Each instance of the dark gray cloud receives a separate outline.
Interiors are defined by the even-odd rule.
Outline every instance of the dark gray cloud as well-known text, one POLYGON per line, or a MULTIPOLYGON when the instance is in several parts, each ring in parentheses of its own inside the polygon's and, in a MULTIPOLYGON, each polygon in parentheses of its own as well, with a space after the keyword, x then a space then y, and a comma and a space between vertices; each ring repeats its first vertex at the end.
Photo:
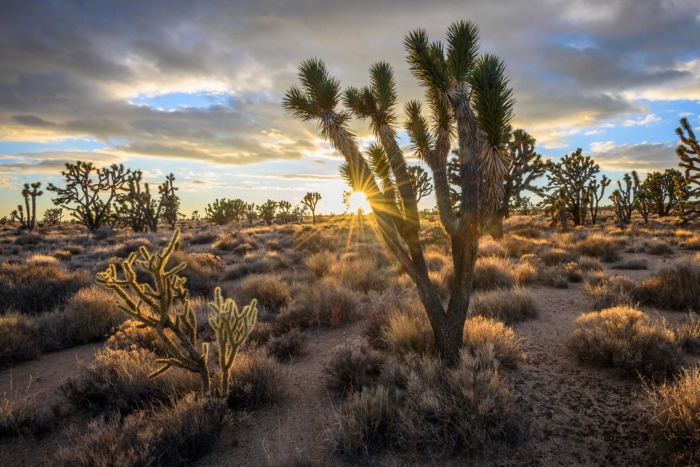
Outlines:
POLYGON ((676 144, 643 142, 638 144, 628 144, 616 145, 611 141, 607 142, 595 143, 591 144, 592 155, 602 168, 611 171, 629 172, 635 170, 641 173, 646 173, 654 171, 662 171, 670 167, 678 166, 678 158, 675 152, 676 144))
MULTIPOLYGON (((572 0, 432 2, 413 0, 398 4, 388 1, 199 1, 172 0, 168 2, 108 1, 41 2, 5 0, 0 19, 0 139, 25 141, 72 137, 90 137, 109 144, 109 155, 182 158, 237 165, 276 159, 293 160, 312 156, 321 148, 313 126, 292 120, 280 107, 281 94, 295 81, 298 62, 312 56, 323 58, 344 84, 362 85, 367 81, 366 71, 375 60, 388 60, 394 65, 401 100, 422 96, 405 63, 401 38, 411 29, 424 26, 434 39, 443 39, 446 26, 457 18, 473 19, 482 29, 482 50, 499 54, 506 61, 518 101, 516 123, 532 131, 543 144, 560 145, 569 130, 609 120, 635 118, 646 112, 646 105, 631 96, 700 99, 700 66, 687 65, 697 58, 700 6, 696 1, 634 0, 572 0), (225 102, 207 107, 160 110, 129 102, 138 96, 194 91, 219 92, 231 95, 225 102)), ((357 130, 367 134, 366 126, 356 122, 357 130)))

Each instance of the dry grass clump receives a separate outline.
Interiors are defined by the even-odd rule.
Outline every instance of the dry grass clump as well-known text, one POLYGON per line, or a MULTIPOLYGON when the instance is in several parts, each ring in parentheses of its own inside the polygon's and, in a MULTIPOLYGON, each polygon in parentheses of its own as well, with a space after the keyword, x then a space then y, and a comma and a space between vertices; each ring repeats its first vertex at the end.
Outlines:
POLYGON ((575 329, 566 344, 582 361, 620 368, 659 380, 676 373, 680 367, 684 359, 680 346, 676 343, 674 333, 662 325, 651 322, 646 314, 627 306, 620 306, 582 315, 575 322, 575 329))
POLYGON ((505 259, 494 257, 488 257, 484 258, 479 258, 476 262, 474 271, 473 290, 490 290, 502 288, 508 288, 512 287, 516 284, 516 280, 511 263, 505 259))
POLYGON ((577 261, 578 266, 583 272, 598 271, 604 271, 605 268, 601 261, 597 258, 589 256, 580 256, 577 261))
POLYGON ((275 403, 282 399, 284 392, 283 374, 284 370, 274 357, 268 355, 263 348, 248 351, 237 356, 231 369, 231 384, 230 391, 227 401, 228 407, 233 410, 250 409, 260 407, 271 403, 275 403))
POLYGON ((636 298, 643 303, 662 308, 684 311, 700 309, 700 264, 695 261, 683 261, 662 269, 640 283, 636 298))
POLYGON ((580 254, 595 257, 605 262, 614 262, 620 259, 619 251, 624 245, 624 241, 618 238, 614 238, 601 234, 593 234, 575 243, 575 248, 580 254))
POLYGON ((684 369, 681 375, 672 382, 666 381, 659 385, 646 385, 647 399, 652 407, 654 415, 653 420, 660 429, 663 436, 669 443, 672 449, 671 455, 673 465, 694 466, 700 464, 700 368, 696 367, 692 369, 684 369))
POLYGON ((644 259, 631 258, 633 259, 626 259, 614 266, 613 265, 614 269, 629 270, 643 270, 648 269, 648 262, 644 259))
POLYGON ((55 250, 52 255, 56 260, 61 261, 71 261, 73 255, 70 251, 66 250, 55 250))
POLYGON ((569 271, 562 265, 545 267, 539 271, 538 277, 538 281, 544 285, 560 289, 565 289, 569 287, 569 271))
POLYGON ((200 296, 198 295, 212 296, 214 289, 218 284, 218 276, 222 269, 221 261, 221 257, 208 253, 191 253, 187 254, 181 251, 177 251, 172 254, 168 267, 173 267, 185 261, 188 266, 178 274, 187 279, 186 286, 190 292, 190 296, 200 296))
POLYGON ((508 251, 502 246, 492 241, 484 241, 479 244, 478 256, 482 257, 495 256, 499 257, 504 258, 508 257, 508 251))
POLYGON ((241 300, 247 303, 254 299, 258 299, 258 306, 265 311, 273 313, 278 313, 280 309, 288 304, 290 299, 289 287, 284 283, 279 275, 266 274, 264 275, 255 275, 247 277, 240 285, 241 295, 241 300))
POLYGON ((123 414, 148 407, 156 403, 164 403, 175 397, 200 390, 201 382, 196 374, 177 368, 172 369, 156 378, 150 380, 147 376, 161 366, 156 361, 157 356, 145 349, 121 350, 105 349, 97 353, 94 360, 84 368, 81 375, 69 378, 61 387, 61 391, 75 406, 88 409, 93 413, 104 413, 117 412, 123 414))
POLYGON ((40 401, 33 397, 24 397, 13 400, 5 399, 0 406, 0 439, 11 436, 30 436, 33 438, 39 438, 52 430, 61 414, 61 406, 59 402, 48 403, 45 401, 40 401))
POLYGON ((637 282, 624 276, 615 276, 611 277, 599 276, 591 276, 585 285, 585 290, 594 300, 594 309, 599 310, 620 305, 630 305, 634 303, 638 286, 637 282))
POLYGON ((334 451, 355 456, 367 456, 388 445, 403 452, 424 452, 433 457, 445 457, 457 452, 479 453, 488 450, 494 442, 502 440, 515 441, 521 437, 522 425, 516 411, 514 398, 505 382, 492 349, 485 348, 474 354, 463 350, 458 364, 453 368, 446 368, 435 358, 414 356, 403 362, 395 362, 386 372, 387 376, 377 385, 352 394, 331 416, 331 424, 327 432, 334 451))
POLYGON ((495 357, 501 365, 512 368, 517 366, 517 363, 524 360, 525 356, 520 347, 520 340, 516 338, 512 328, 505 326, 502 322, 478 316, 466 320, 464 328, 463 343, 464 348, 475 355, 484 349, 492 349, 495 357))
POLYGON ((700 316, 691 312, 680 322, 675 332, 678 341, 685 351, 693 353, 700 353, 700 316))
POLYGON ((429 271, 433 271, 437 272, 442 270, 446 265, 450 264, 450 260, 445 254, 435 251, 431 251, 425 253, 424 257, 429 271))
POLYGON ((471 306, 469 311, 471 316, 481 316, 504 322, 508 324, 536 318, 539 312, 539 309, 531 292, 522 288, 515 288, 511 290, 498 290, 474 295, 471 301, 471 306))
POLYGON ((545 246, 547 247, 538 248, 536 254, 546 266, 556 266, 565 263, 576 261, 576 256, 573 252, 562 248, 545 246))
POLYGON ((304 328, 318 325, 325 326, 335 326, 349 322, 358 314, 361 301, 360 295, 356 292, 345 287, 332 278, 325 278, 312 284, 302 286, 290 306, 281 312, 277 319, 278 323, 285 328, 299 327, 304 328))
POLYGON ((538 280, 539 272, 536 263, 528 261, 519 263, 514 269, 514 274, 516 281, 518 285, 528 285, 533 283, 538 280))
POLYGON ((365 339, 356 339, 351 342, 342 344, 335 349, 331 358, 324 368, 326 375, 326 385, 328 389, 337 395, 341 396, 354 391, 360 392, 367 388, 375 385, 377 380, 381 374, 385 359, 382 353, 372 348, 365 339))
POLYGON ((14 244, 19 246, 36 245, 40 244, 43 240, 43 236, 37 232, 31 231, 24 231, 14 239, 14 244))
POLYGON ((380 331, 382 346, 390 350, 393 354, 402 356, 411 353, 424 354, 434 351, 434 339, 427 316, 419 301, 415 300, 408 307, 391 309, 386 315, 380 331))
POLYGON ((266 349, 269 354, 275 357, 279 360, 284 361, 303 354, 308 344, 308 336, 297 328, 294 328, 284 334, 270 338, 266 344, 266 349))
POLYGON ((663 255, 665 256, 670 255, 674 252, 668 242, 653 239, 646 242, 646 250, 649 254, 656 255, 663 255))
POLYGON ((102 417, 91 421, 86 433, 72 432, 73 443, 59 452, 58 463, 65 467, 118 467, 131 466, 168 467, 188 467, 208 452, 217 442, 222 429, 229 419, 225 406, 219 401, 214 399, 199 399, 194 394, 190 394, 165 406, 153 407, 129 415, 122 420, 102 417))
POLYGON ((56 258, 52 256, 38 254, 34 254, 26 259, 26 264, 30 265, 49 266, 53 265, 56 266, 61 262, 56 258))
MULTIPOLYGON (((61 337, 64 346, 80 345, 104 339, 110 330, 124 322, 126 318, 125 314, 117 308, 113 294, 103 288, 91 286, 82 289, 70 297, 63 308, 64 321, 68 327, 61 330, 61 337)), ((44 331, 42 338, 49 338, 44 331)))
POLYGON ((191 245, 195 245, 210 244, 216 240, 218 236, 215 231, 204 231, 196 234, 188 238, 187 239, 191 245))
POLYGON ((0 267, 0 311, 5 310, 11 307, 23 313, 36 314, 49 310, 61 304, 81 288, 90 285, 89 275, 87 271, 77 272, 68 272, 55 264, 12 264, 2 263, 0 267))
POLYGON ((372 291, 381 291, 387 288, 388 284, 388 271, 381 268, 376 259, 369 257, 359 258, 354 258, 350 257, 349 259, 342 259, 330 270, 330 274, 339 280, 341 284, 352 289, 365 293, 372 291))
POLYGON ((0 315, 0 368, 5 367, 23 361, 35 359, 40 355, 41 349, 36 321, 30 317, 15 311, 9 311, 3 315, 0 315))
POLYGON ((161 357, 166 357, 168 354, 163 342, 152 327, 144 327, 136 320, 129 319, 120 325, 112 336, 110 336, 106 343, 106 348, 114 350, 130 350, 145 349, 161 357))
POLYGON ((509 256, 514 258, 518 258, 526 254, 532 254, 542 245, 541 241, 534 240, 530 238, 526 238, 516 235, 507 235, 501 242, 501 246, 505 249, 509 256))
POLYGON ((139 251, 140 247, 144 247, 150 251, 153 250, 154 246, 148 238, 141 237, 137 237, 126 240, 117 245, 114 249, 113 254, 118 257, 122 258, 126 258, 132 253, 139 251))
POLYGON ((311 254, 306 263, 315 278, 319 279, 327 275, 333 266, 337 261, 336 255, 327 251, 322 251, 311 254))

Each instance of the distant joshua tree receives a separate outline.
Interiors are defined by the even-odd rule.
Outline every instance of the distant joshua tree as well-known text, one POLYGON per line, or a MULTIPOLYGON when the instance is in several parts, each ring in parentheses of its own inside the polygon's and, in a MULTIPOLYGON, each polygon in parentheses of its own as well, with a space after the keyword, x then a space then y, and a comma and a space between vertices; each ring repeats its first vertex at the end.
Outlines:
POLYGON ((547 162, 547 177, 552 187, 563 188, 566 192, 568 216, 576 227, 585 224, 588 212, 590 194, 589 189, 590 184, 595 180, 595 176, 601 169, 590 156, 583 156, 581 148, 564 157, 557 164, 551 161, 547 162))
POLYGON ((292 207, 291 203, 287 201, 281 201, 277 203, 277 207, 278 207, 280 211, 278 214, 278 216, 285 224, 288 223, 290 215, 290 211, 292 207))
POLYGON ((21 193, 24 199, 26 210, 26 220, 25 217, 25 210, 21 205, 17 205, 18 209, 12 212, 10 216, 12 220, 16 220, 20 222, 20 229, 34 230, 36 223, 36 198, 43 195, 43 191, 39 190, 42 182, 36 182, 31 184, 25 183, 21 193))
POLYGON ((263 219, 268 226, 271 225, 275 217, 276 212, 278 205, 278 203, 272 200, 268 200, 263 204, 258 206, 257 209, 259 217, 263 219))
POLYGON ((312 215, 313 223, 315 226, 316 220, 315 212, 317 204, 322 198, 319 192, 308 192, 304 197, 301 202, 305 206, 309 209, 312 215))
POLYGON ((62 208, 50 208, 45 211, 43 220, 44 224, 51 226, 55 226, 60 224, 62 220, 63 210, 62 208))
POLYGON ((409 101, 404 108, 408 117, 405 126, 416 154, 431 170, 441 223, 450 239, 455 273, 447 310, 443 306, 437 289, 430 279, 421 242, 417 199, 402 150, 397 140, 396 87, 391 66, 383 61, 370 68, 370 85, 362 88, 348 88, 343 94, 338 80, 330 76, 324 63, 315 59, 304 61, 299 68, 301 87, 289 88, 282 105, 298 119, 317 122, 320 134, 334 146, 344 158, 352 190, 364 192, 371 207, 381 238, 409 276, 416 283, 419 296, 431 324, 437 352, 448 365, 458 362, 463 340, 463 330, 468 310, 479 240, 503 197, 504 180, 509 164, 507 151, 514 101, 505 73, 505 65, 496 56, 478 54, 478 27, 470 22, 460 21, 452 24, 447 31, 447 45, 429 41, 426 31, 419 29, 409 34, 404 42, 411 71, 425 89, 432 122, 425 118, 420 101, 409 101), (348 125, 352 114, 368 122, 379 143, 374 151, 382 151, 381 158, 389 167, 380 167, 361 153, 356 135, 348 125), (447 160, 454 140, 459 144, 458 156, 461 179, 458 210, 453 209, 447 175, 447 160), (342 99, 347 109, 337 109, 342 99))

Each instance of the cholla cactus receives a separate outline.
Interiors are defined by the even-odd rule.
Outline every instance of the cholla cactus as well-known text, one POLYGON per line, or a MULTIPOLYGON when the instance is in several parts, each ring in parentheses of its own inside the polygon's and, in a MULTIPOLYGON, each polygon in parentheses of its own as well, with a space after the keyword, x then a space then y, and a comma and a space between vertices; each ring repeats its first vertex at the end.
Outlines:
POLYGON ((219 394, 223 396, 227 395, 229 391, 230 369, 235 359, 239 349, 253 329, 257 320, 257 303, 255 299, 240 311, 234 301, 229 298, 224 300, 220 287, 216 287, 214 295, 214 301, 208 304, 213 312, 209 317, 209 324, 215 332, 216 339, 218 344, 220 376, 220 383, 219 394))
POLYGON ((196 317, 188 302, 189 291, 184 287, 186 279, 176 275, 188 265, 183 262, 166 272, 166 266, 179 240, 180 233, 178 229, 162 253, 150 254, 144 246, 140 248, 139 253, 142 259, 137 260, 137 253, 133 253, 121 264, 125 279, 118 278, 116 265, 111 265, 106 271, 96 274, 98 283, 116 292, 123 301, 116 306, 134 319, 155 330, 168 351, 169 357, 156 360, 164 366, 150 374, 148 378, 154 378, 173 367, 179 367, 199 374, 202 380, 202 389, 205 394, 210 392, 210 374, 207 364, 209 347, 207 343, 202 343, 201 352, 196 351, 197 329, 196 317), (151 275, 154 279, 155 289, 146 283, 142 284, 138 283, 136 273, 133 268, 134 264, 151 275), (173 304, 178 302, 183 305, 183 311, 172 316, 173 304), (128 293, 129 289, 133 292, 137 300, 128 293), (177 344, 173 341, 172 334, 177 340, 177 344))

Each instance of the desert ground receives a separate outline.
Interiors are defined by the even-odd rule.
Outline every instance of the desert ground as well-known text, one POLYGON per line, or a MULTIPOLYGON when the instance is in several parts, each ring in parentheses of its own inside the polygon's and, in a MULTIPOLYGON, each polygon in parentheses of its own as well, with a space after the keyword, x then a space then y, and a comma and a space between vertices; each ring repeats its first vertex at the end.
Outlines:
MULTIPOLYGON (((95 283, 96 274, 142 248, 159 252, 174 233, 165 227, 157 234, 135 234, 128 230, 101 229, 95 236, 76 224, 64 223, 41 233, 21 232, 6 224, 0 233, 0 466, 125 465, 268 466, 329 466, 360 465, 395 466, 577 466, 698 465, 690 440, 674 438, 664 414, 663 389, 699 366, 700 324, 691 312, 700 307, 700 232, 694 225, 676 226, 671 218, 636 219, 622 230, 608 212, 595 224, 562 233, 542 216, 515 216, 505 220, 505 237, 497 242, 486 234, 481 240, 465 337, 465 351, 473 356, 463 394, 452 394, 429 376, 434 354, 431 331, 414 286, 375 234, 372 216, 321 216, 317 222, 217 227, 202 221, 179 222, 181 237, 170 264, 188 263, 183 272, 199 327, 198 341, 214 341, 205 319, 216 286, 242 306, 257 298, 258 322, 233 364, 228 407, 209 407, 197 397, 199 380, 183 369, 172 369, 155 379, 148 379, 164 349, 150 329, 141 329, 115 306, 117 294, 95 283), (582 315, 606 309, 642 312, 612 344, 603 330, 576 322, 582 315)), ((422 235, 431 278, 447 301, 452 266, 447 240, 435 217, 422 220, 422 235)))

